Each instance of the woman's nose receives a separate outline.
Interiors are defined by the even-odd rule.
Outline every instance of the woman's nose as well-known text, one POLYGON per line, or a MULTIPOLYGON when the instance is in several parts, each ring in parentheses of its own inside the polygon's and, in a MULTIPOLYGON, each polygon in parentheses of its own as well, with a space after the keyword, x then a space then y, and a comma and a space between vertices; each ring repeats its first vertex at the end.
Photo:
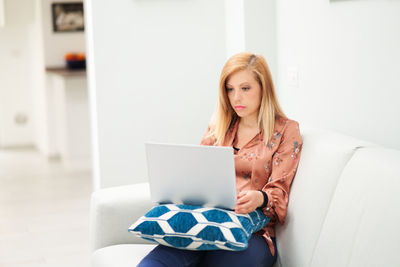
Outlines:
POLYGON ((235 90, 233 93, 233 99, 236 100, 240 100, 241 98, 241 94, 240 90, 235 90))

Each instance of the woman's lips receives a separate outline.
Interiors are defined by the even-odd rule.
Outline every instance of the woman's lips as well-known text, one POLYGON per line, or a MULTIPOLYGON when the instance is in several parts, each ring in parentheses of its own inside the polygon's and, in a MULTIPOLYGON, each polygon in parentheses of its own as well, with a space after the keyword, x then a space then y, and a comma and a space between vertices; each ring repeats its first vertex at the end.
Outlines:
POLYGON ((241 110, 245 108, 246 107, 242 106, 238 105, 239 106, 235 106, 236 111, 237 110, 241 110))

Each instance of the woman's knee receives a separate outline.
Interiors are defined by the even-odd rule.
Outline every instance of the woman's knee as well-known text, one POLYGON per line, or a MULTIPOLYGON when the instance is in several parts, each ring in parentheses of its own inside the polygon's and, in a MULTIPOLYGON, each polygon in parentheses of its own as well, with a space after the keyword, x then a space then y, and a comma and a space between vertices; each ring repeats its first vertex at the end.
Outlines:
POLYGON ((141 267, 153 266, 158 267, 172 266, 176 267, 181 266, 196 266, 200 259, 202 255, 202 251, 197 251, 183 250, 161 245, 156 246, 151 252, 142 259, 138 266, 141 267))

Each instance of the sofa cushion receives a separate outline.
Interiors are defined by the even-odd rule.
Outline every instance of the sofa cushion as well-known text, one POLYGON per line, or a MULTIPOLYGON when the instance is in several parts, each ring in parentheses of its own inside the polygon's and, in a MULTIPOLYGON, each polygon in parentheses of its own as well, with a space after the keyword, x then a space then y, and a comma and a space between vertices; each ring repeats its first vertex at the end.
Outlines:
POLYGON ((357 151, 344 169, 337 186, 317 244, 310 266, 400 266, 400 229, 400 210, 399 206, 400 200, 400 150, 377 148, 362 148, 357 151))
POLYGON ((133 224, 128 230, 137 235, 145 239, 154 241, 160 244, 181 249, 198 250, 214 250, 218 249, 231 250, 242 250, 248 248, 248 241, 251 234, 263 228, 270 220, 262 211, 258 209, 248 214, 237 214, 233 211, 218 208, 173 204, 156 205, 148 212, 133 224))
POLYGON ((141 259, 149 253, 156 245, 152 244, 123 244, 121 245, 116 245, 104 247, 95 251, 92 255, 91 261, 92 267, 128 267, 137 266, 141 259))

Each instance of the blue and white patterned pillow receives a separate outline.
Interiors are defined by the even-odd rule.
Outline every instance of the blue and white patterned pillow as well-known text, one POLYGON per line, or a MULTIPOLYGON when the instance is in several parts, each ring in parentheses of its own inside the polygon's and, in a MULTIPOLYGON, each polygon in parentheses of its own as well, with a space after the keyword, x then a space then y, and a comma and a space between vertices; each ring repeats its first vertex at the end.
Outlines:
POLYGON ((263 228, 269 222, 270 218, 266 217, 262 211, 258 209, 248 214, 237 214, 233 211, 222 209, 188 205, 170 204, 164 204, 155 206, 143 216, 130 226, 128 230, 140 237, 164 245, 177 248, 191 250, 215 250, 219 249, 228 250, 243 250, 247 248, 249 239, 251 234, 263 228))

